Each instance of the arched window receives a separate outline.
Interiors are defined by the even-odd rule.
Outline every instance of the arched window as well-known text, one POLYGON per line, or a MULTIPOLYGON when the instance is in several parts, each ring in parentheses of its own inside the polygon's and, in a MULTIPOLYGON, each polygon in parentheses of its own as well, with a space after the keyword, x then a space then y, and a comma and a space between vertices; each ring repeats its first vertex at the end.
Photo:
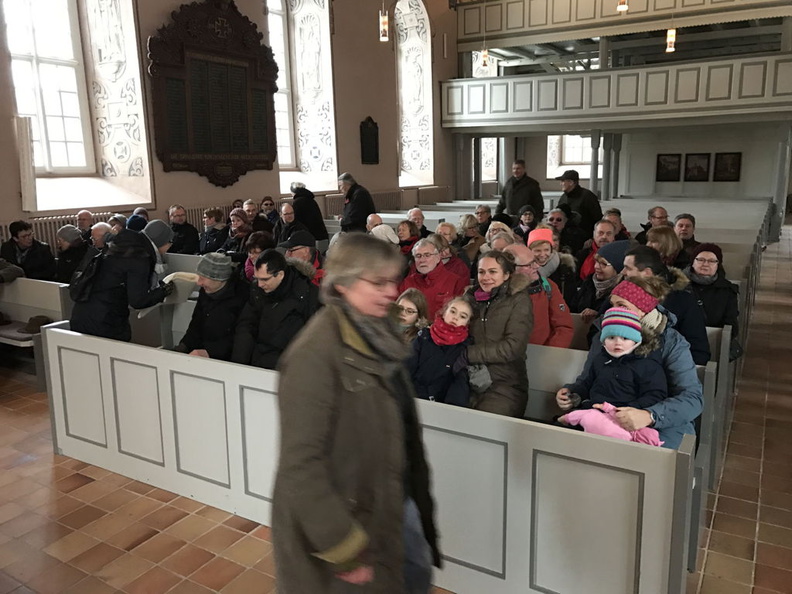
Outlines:
POLYGON ((399 186, 430 185, 434 183, 432 71, 430 22, 422 0, 397 0, 394 17, 396 34, 397 73, 399 94, 400 166, 399 186))

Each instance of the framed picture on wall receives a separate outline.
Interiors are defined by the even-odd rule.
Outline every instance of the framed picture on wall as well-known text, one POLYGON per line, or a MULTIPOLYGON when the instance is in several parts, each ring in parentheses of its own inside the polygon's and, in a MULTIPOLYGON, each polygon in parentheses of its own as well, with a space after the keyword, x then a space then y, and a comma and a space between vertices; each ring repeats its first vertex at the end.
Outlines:
POLYGON ((696 153, 692 154, 686 154, 685 163, 685 172, 684 181, 689 182, 704 182, 709 181, 710 154, 706 153, 696 153))
POLYGON ((658 154, 656 166, 656 182, 676 182, 680 181, 681 171, 681 154, 658 154))
POLYGON ((713 174, 713 181, 722 182, 736 182, 740 180, 741 166, 741 153, 716 153, 715 158, 713 174))

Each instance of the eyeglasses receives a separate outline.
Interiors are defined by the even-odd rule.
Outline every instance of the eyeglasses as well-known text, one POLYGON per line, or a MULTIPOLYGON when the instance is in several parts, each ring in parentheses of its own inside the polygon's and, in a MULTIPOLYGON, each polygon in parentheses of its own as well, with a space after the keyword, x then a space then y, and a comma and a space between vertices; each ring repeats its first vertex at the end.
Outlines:
POLYGON ((413 315, 418 313, 419 312, 415 309, 406 307, 399 305, 397 307, 399 311, 400 311, 409 315, 413 315))
POLYGON ((437 252, 434 252, 430 253, 417 253, 413 255, 416 260, 427 259, 431 258, 431 257, 439 255, 439 253, 437 252))
POLYGON ((478 215, 487 214, 487 212, 485 211, 475 211, 475 214, 478 215))
POLYGON ((565 220, 562 218, 548 218, 548 222, 562 222, 565 220))
POLYGON ((381 291, 386 290, 390 286, 398 287, 401 281, 396 279, 379 279, 373 280, 361 277, 359 280, 363 281, 371 285, 377 289, 381 291))
POLYGON ((519 268, 526 267, 539 268, 542 266, 535 260, 525 264, 516 264, 516 267, 519 268))
POLYGON ((717 259, 706 259, 698 257, 694 258, 694 260, 700 264, 704 264, 713 265, 718 264, 719 260, 717 259))

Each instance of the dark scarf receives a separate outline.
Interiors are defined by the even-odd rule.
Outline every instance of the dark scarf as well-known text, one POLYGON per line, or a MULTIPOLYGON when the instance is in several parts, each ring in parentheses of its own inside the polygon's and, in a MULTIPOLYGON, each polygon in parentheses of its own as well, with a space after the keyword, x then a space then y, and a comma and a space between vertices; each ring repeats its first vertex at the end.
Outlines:
POLYGON ((595 298, 599 299, 611 291, 622 278, 621 274, 616 274, 610 279, 602 281, 597 280, 595 275, 592 279, 595 289, 595 298))
POLYGON ((687 267, 683 271, 692 283, 699 285, 706 286, 712 285, 718 278, 718 274, 717 271, 714 275, 708 276, 704 276, 700 275, 693 271, 692 267, 687 267))
POLYGON ((456 326, 446 323, 439 313, 429 329, 432 340, 438 345, 443 346, 455 345, 460 343, 467 339, 469 332, 468 326, 456 326))
POLYGON ((387 316, 380 318, 362 314, 342 299, 326 298, 326 302, 337 303, 366 343, 378 357, 383 359, 387 367, 394 369, 394 364, 401 365, 411 352, 411 347, 403 341, 399 327, 387 316))
POLYGON ((405 256, 409 256, 414 245, 420 238, 415 236, 411 236, 408 240, 402 241, 399 242, 400 249, 401 253, 405 256))

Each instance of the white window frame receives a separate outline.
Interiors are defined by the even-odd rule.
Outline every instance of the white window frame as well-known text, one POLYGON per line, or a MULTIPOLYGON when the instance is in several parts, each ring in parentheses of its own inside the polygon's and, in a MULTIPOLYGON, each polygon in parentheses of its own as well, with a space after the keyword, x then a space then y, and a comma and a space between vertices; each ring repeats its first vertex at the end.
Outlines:
POLYGON ((276 131, 280 129, 288 129, 289 147, 287 156, 282 154, 280 143, 278 143, 278 164, 280 170, 298 170, 297 166, 294 117, 294 104, 292 90, 291 64, 292 58, 291 54, 292 48, 288 10, 286 0, 266 0, 266 7, 270 29, 270 37, 272 33, 272 19, 268 17, 273 14, 280 17, 284 49, 283 56, 279 62, 277 54, 274 56, 279 69, 279 75, 277 81, 278 90, 276 94, 284 97, 287 108, 285 115, 276 111, 276 131), (276 2, 279 7, 273 7, 276 2))
MULTIPOLYGON (((97 170, 95 158, 86 77, 76 0, 66 0, 74 59, 62 59, 38 56, 35 44, 35 35, 32 40, 33 48, 33 55, 10 53, 12 60, 25 61, 33 66, 37 115, 40 141, 43 149, 44 165, 36 167, 36 177, 95 174, 97 170), (70 67, 75 71, 78 100, 86 166, 60 166, 56 167, 51 164, 49 138, 47 129, 42 88, 40 82, 39 67, 43 64, 70 67)), ((15 112, 19 113, 14 94, 15 112)), ((35 26, 35 18, 32 25, 35 26)))

